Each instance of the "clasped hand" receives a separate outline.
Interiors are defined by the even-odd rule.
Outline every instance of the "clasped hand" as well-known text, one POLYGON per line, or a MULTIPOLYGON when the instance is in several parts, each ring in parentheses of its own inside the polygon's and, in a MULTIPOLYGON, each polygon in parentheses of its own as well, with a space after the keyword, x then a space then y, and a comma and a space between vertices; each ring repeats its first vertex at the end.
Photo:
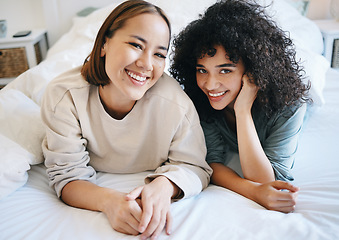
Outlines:
POLYGON ((170 212, 171 198, 173 194, 175 185, 170 182, 167 178, 162 176, 154 179, 151 183, 138 187, 129 193, 127 194, 119 193, 118 201, 112 205, 111 210, 105 212, 112 226, 115 230, 126 234, 137 235, 141 232, 140 239, 147 239, 149 236, 152 239, 156 239, 162 231, 166 224, 166 233, 170 234, 172 219, 170 212))

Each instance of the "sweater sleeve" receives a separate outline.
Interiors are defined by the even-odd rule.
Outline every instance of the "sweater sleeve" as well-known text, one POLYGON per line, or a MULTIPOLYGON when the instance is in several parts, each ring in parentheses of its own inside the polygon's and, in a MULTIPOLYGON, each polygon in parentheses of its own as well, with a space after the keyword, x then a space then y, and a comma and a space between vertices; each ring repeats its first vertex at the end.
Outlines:
POLYGON ((182 194, 180 197, 187 198, 202 192, 200 191, 208 186, 212 170, 206 162, 205 160, 206 152, 206 147, 203 132, 199 122, 199 118, 192 103, 192 106, 188 114, 186 114, 182 121, 173 138, 169 151, 168 160, 163 165, 156 169, 155 173, 147 176, 146 183, 159 176, 165 176, 180 188, 182 194))
POLYGON ((291 181, 294 180, 292 175, 290 174, 290 170, 293 166, 294 161, 296 152, 298 147, 298 138, 300 134, 302 128, 304 116, 306 111, 306 104, 295 110, 288 117, 285 112, 277 117, 269 131, 269 135, 265 141, 263 145, 264 151, 271 163, 274 171, 276 179, 285 181, 287 180, 291 181))
POLYGON ((87 141, 82 136, 81 130, 76 110, 70 93, 66 92, 60 100, 55 98, 56 95, 52 93, 53 89, 48 88, 42 102, 41 115, 46 128, 46 138, 44 139, 42 147, 45 158, 45 164, 47 168, 47 173, 50 180, 50 184, 55 190, 58 196, 60 198, 63 187, 68 183, 75 180, 87 180, 93 182, 95 181, 95 172, 93 168, 88 166, 89 160, 89 155, 86 149, 87 141))

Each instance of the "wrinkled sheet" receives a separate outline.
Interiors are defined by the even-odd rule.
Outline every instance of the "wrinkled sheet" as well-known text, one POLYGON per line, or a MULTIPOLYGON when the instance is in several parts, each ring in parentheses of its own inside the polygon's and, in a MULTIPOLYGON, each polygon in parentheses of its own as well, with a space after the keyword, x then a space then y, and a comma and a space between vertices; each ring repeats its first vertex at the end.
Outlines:
MULTIPOLYGON (((267 210, 254 202, 228 190, 212 185, 195 197, 175 202, 171 206, 171 212, 174 220, 172 234, 169 238, 164 232, 158 239, 193 240, 245 239, 262 240, 286 239, 329 240, 339 239, 339 167, 337 151, 339 140, 339 72, 331 69, 327 72, 323 90, 324 104, 310 107, 300 139, 299 147, 293 172, 295 179, 294 184, 301 188, 294 213, 285 214, 267 210)), ((68 206, 58 199, 49 185, 44 164, 31 165, 26 184, 4 199, 0 200, 0 240, 19 239, 102 239, 138 239, 138 237, 121 234, 112 229, 106 217, 103 213, 79 209, 68 206)), ((3 90, 15 89, 23 93, 38 105, 48 82, 61 73, 73 67, 81 65, 91 49, 97 29, 112 6, 84 18, 74 18, 74 27, 51 48, 45 61, 21 75, 3 90)), ((98 173, 97 181, 99 185, 127 192, 142 184, 147 172, 123 175, 116 174, 98 173)), ((187 18, 177 18, 174 22, 185 24, 195 16, 187 14, 187 18)), ((308 31, 300 32, 304 36, 293 35, 297 42, 307 37, 311 30, 307 27, 308 31)), ((322 48, 309 38, 308 45, 315 44, 318 54, 322 48)), ((178 5, 172 4, 176 13, 183 11, 178 5)), ((194 3, 204 3, 206 7, 212 2, 199 0, 194 3)), ((169 7, 171 1, 165 1, 163 8, 169 7)), ((185 0, 182 4, 192 7, 185 0)), ((180 28, 175 24, 174 32, 180 28)), ((285 26, 293 23, 284 21, 285 26)), ((168 15, 173 18, 173 12, 168 15)), ((291 16, 290 11, 286 16, 291 16)))

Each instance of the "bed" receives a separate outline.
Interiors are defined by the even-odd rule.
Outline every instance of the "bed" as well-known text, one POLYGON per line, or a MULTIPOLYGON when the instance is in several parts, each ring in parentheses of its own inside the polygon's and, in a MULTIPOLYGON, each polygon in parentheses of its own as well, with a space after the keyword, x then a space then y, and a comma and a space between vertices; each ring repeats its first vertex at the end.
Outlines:
MULTIPOLYGON (((294 184, 300 188, 295 212, 287 214, 267 210, 254 202, 230 191, 211 184, 197 196, 176 202, 171 205, 171 211, 174 219, 173 230, 169 238, 164 232, 158 239, 193 240, 245 239, 262 240, 287 239, 306 240, 332 240, 339 239, 339 166, 337 152, 339 140, 339 71, 330 68, 329 64, 322 55, 323 47, 321 33, 314 23, 301 15, 284 0, 274 0, 267 10, 282 28, 288 32, 295 43, 299 59, 312 83, 311 93, 314 103, 308 109, 293 170, 294 184)), ((101 7, 87 16, 79 17, 74 14, 60 22, 68 21, 70 28, 56 34, 57 41, 49 50, 47 58, 37 66, 25 72, 0 91, 0 240, 19 239, 102 239, 138 239, 138 236, 128 236, 114 231, 103 213, 79 209, 68 206, 58 199, 53 189, 49 187, 41 149, 41 142, 44 136, 44 130, 40 117, 40 102, 47 83, 62 72, 82 64, 91 49, 96 33, 104 19, 119 1, 111 1, 108 6, 101 7)), ((174 35, 215 0, 185 0, 155 1, 168 15, 172 22, 174 35)), ((123 175, 98 172, 97 181, 99 185, 127 192, 142 184, 147 172, 123 175)), ((45 15, 57 18, 64 8, 70 9, 68 5, 77 1, 52 0, 48 2, 57 8, 45 6, 45 15)), ((236 171, 240 169, 235 157, 230 164, 236 171)), ((77 2, 77 7, 74 11, 88 7, 77 2)), ((269 4, 271 0, 260 0, 261 4, 269 4)))

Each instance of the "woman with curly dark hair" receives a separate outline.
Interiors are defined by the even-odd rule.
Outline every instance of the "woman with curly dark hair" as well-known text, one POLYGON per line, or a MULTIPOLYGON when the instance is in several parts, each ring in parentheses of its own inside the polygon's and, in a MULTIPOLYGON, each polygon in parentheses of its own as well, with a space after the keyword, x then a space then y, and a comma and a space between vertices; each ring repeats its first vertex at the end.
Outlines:
POLYGON ((287 182, 293 180, 289 170, 292 168, 298 144, 298 136, 301 130, 306 109, 306 103, 311 102, 308 93, 310 86, 303 83, 303 71, 295 59, 295 51, 293 43, 279 27, 271 20, 262 7, 254 2, 239 0, 224 0, 216 3, 209 8, 202 17, 188 25, 175 39, 173 61, 170 72, 183 86, 197 108, 204 131, 208 151, 206 159, 214 171, 211 179, 214 184, 230 189, 260 204, 268 209, 284 212, 292 212, 295 206, 298 188, 287 182), (243 177, 239 175, 227 165, 238 153, 243 177))

